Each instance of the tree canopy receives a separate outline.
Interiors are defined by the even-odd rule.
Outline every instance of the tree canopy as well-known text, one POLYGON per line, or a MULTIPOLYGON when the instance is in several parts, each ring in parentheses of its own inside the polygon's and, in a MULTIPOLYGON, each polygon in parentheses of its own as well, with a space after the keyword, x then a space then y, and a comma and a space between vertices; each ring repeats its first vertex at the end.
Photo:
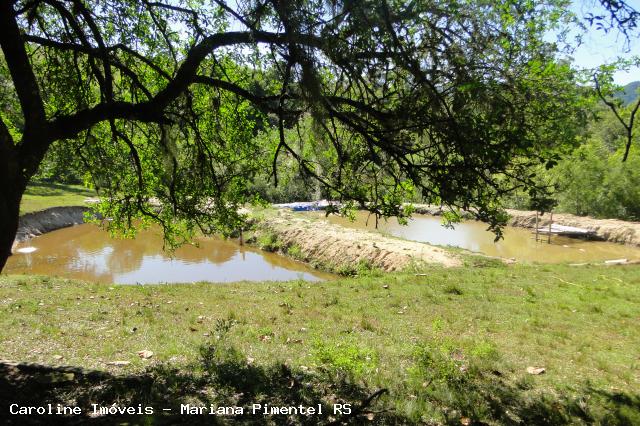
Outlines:
POLYGON ((32 0, 3 2, 0 6, 0 73, 8 83, 1 86, 5 103, 0 122, 1 178, 9 184, 0 191, 0 267, 10 252, 21 194, 52 145, 61 144, 87 167, 102 198, 101 211, 125 230, 139 218, 162 223, 169 238, 199 228, 206 232, 228 232, 242 221, 237 207, 254 199, 248 187, 257 173, 269 169, 273 183, 278 181, 278 157, 284 154, 295 160, 302 174, 316 180, 330 197, 360 205, 379 215, 402 215, 401 201, 418 194, 424 201, 455 209, 469 209, 498 232, 506 219, 500 207, 500 196, 516 187, 534 188, 530 165, 541 164, 551 167, 579 127, 577 109, 579 95, 569 64, 556 60, 556 46, 544 38, 546 32, 563 22, 568 1, 470 0, 405 2, 398 0, 253 0, 223 1, 32 0), (313 124, 294 145, 284 133, 295 131, 302 122, 313 124), (257 133, 264 128, 275 128, 277 140, 266 145, 257 133))

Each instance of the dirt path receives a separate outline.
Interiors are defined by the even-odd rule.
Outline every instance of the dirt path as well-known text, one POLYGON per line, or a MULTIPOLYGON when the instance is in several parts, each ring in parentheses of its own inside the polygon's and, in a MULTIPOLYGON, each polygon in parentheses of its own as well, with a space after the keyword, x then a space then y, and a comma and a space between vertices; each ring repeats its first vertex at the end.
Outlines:
POLYGON ((426 244, 382 235, 367 231, 347 228, 324 221, 297 217, 290 213, 281 211, 275 216, 262 219, 257 223, 258 231, 253 240, 258 243, 266 236, 276 238, 278 247, 282 251, 309 263, 316 264, 330 270, 347 272, 361 264, 386 271, 395 271, 404 269, 414 265, 429 264, 436 264, 448 267, 459 266, 463 263, 458 256, 444 249, 426 244))

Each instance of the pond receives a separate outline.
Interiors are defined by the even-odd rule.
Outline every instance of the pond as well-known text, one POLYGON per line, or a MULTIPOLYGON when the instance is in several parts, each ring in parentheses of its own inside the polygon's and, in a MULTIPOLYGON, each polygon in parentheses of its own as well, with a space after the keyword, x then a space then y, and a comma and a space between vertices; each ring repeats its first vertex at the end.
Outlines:
MULTIPOLYGON (((640 248, 607 242, 582 240, 573 238, 552 236, 550 245, 544 235, 541 241, 535 242, 534 235, 530 229, 511 227, 505 228, 504 239, 498 242, 494 242, 495 235, 486 230, 487 225, 477 221, 466 221, 455 225, 454 230, 442 226, 441 217, 426 215, 414 215, 407 226, 399 225, 395 217, 388 220, 380 219, 377 231, 402 238, 438 245, 458 247, 492 256, 514 259, 523 262, 558 263, 567 262, 573 263, 594 262, 624 258, 631 260, 640 259, 640 248)), ((333 223, 352 228, 375 230, 375 218, 364 212, 357 212, 356 221, 352 222, 345 218, 333 215, 326 219, 333 223)), ((324 218, 323 212, 310 212, 306 214, 324 218)))
POLYGON ((216 238, 199 238, 197 242, 199 246, 187 245, 178 248, 172 256, 163 250, 162 237, 158 231, 150 230, 142 231, 133 239, 113 239, 107 232, 92 224, 84 224, 54 231, 32 239, 16 247, 3 272, 9 274, 42 274, 98 282, 128 284, 171 283, 204 281, 219 282, 271 280, 280 281, 299 279, 310 281, 319 281, 334 278, 332 274, 323 273, 283 256, 240 245, 235 241, 216 238))

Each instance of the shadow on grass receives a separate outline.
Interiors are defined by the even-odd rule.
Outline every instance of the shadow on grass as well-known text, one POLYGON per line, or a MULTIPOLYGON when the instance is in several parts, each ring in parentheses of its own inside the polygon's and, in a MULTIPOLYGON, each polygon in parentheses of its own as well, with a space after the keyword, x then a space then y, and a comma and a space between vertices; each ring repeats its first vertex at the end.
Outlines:
POLYGON ((365 417, 373 415, 383 424, 410 424, 409 420, 388 412, 373 413, 378 398, 383 392, 372 392, 343 380, 327 381, 326 376, 294 371, 284 365, 265 367, 250 364, 231 348, 202 347, 200 363, 179 369, 163 365, 148 368, 142 375, 119 376, 99 371, 87 371, 72 367, 54 367, 32 364, 0 363, 0 423, 17 425, 32 424, 166 424, 210 425, 235 423, 248 424, 280 424, 299 425, 372 423, 365 417), (10 415, 10 404, 41 407, 51 403, 55 412, 57 404, 81 408, 82 413, 78 415, 10 415), (264 407, 321 407, 321 414, 312 415, 288 414, 264 415, 260 409, 252 413, 252 404, 260 404, 264 407), (144 411, 145 407, 153 407, 153 414, 131 415, 112 414, 95 416, 93 404, 107 408, 113 405, 144 411), (209 413, 210 407, 243 407, 243 413, 232 415, 213 415, 209 413), (181 414, 181 404, 205 408, 205 414, 181 414), (351 404, 351 415, 333 414, 334 404, 351 404))
POLYGON ((55 367, 32 364, 0 363, 0 421, 4 424, 26 425, 41 424, 105 424, 213 425, 229 423, 291 425, 370 424, 380 425, 421 424, 481 425, 485 424, 528 425, 588 424, 633 425, 640 417, 640 396, 631 394, 610 392, 588 388, 576 393, 578 397, 530 392, 532 384, 525 382, 510 384, 496 372, 473 374, 469 380, 449 375, 447 380, 420 385, 420 389, 405 389, 407 396, 411 393, 414 403, 424 405, 412 419, 390 409, 395 405, 405 402, 401 395, 382 396, 384 392, 363 388, 328 372, 315 373, 295 371, 284 365, 260 366, 252 364, 232 348, 222 345, 202 347, 199 362, 179 369, 162 364, 149 368, 140 375, 121 376, 99 371, 87 371, 72 367, 55 367), (81 407, 82 414, 70 416, 55 415, 23 416, 10 414, 9 405, 45 407, 49 404, 81 407), (252 404, 275 407, 322 407, 322 415, 263 415, 261 411, 251 413, 252 404), (99 416, 93 415, 93 404, 102 407, 132 407, 136 410, 153 407, 153 414, 143 415, 112 414, 99 416), (243 407, 245 413, 225 416, 208 414, 211 407, 243 407), (333 404, 352 404, 352 415, 333 414, 333 404), (181 414, 181 404, 205 408, 206 414, 181 414))
POLYGON ((430 400, 434 406, 441 406, 443 415, 443 423, 451 425, 459 425, 461 418, 468 418, 471 425, 497 424, 504 425, 569 425, 582 424, 631 426, 640 424, 640 396, 622 392, 612 392, 593 388, 588 386, 577 390, 560 392, 556 390, 543 392, 529 389, 521 383, 511 384, 501 379, 487 378, 490 373, 486 373, 482 379, 469 382, 460 387, 447 386, 445 391, 438 395, 438 390, 429 396, 423 395, 425 399, 430 400))
POLYGON ((47 196, 78 195, 89 197, 95 196, 95 192, 92 190, 84 187, 53 183, 38 181, 34 181, 29 184, 25 193, 28 195, 47 196))

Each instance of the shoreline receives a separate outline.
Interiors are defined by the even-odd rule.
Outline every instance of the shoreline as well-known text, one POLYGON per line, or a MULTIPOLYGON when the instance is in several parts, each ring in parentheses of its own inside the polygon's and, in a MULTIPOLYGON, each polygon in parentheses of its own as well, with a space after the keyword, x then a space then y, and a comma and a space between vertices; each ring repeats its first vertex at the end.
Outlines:
MULTIPOLYGON (((246 243, 266 251, 275 252, 302 262, 316 269, 346 275, 356 274, 363 269, 378 269, 386 272, 397 271, 433 265, 448 267, 462 266, 464 262, 459 255, 445 249, 424 243, 383 236, 369 231, 355 230, 295 217, 284 212, 276 211, 277 215, 263 218, 254 222, 255 229, 247 233, 246 243)), ((89 207, 55 207, 21 216, 19 228, 14 245, 55 230, 83 223, 85 212, 89 211, 89 207)))
MULTIPOLYGON (((553 223, 561 225, 582 228, 592 232, 595 236, 596 240, 604 241, 633 246, 640 246, 640 222, 625 221, 617 219, 598 219, 586 216, 578 216, 566 213, 553 213, 553 223)), ((535 230, 535 225, 536 211, 530 211, 507 209, 509 216, 508 226, 524 228, 535 230)), ((423 214, 437 216, 442 215, 442 210, 440 207, 421 204, 414 204, 415 214, 423 214)), ((543 216, 539 216, 538 227, 544 227, 549 225, 550 219, 549 213, 545 213, 543 216)), ((465 220, 474 220, 470 213, 464 211, 462 215, 465 220)))
MULTIPOLYGON (((281 210, 277 210, 275 214, 254 221, 255 229, 247 233, 246 242, 263 250, 276 252, 303 262, 316 269, 347 275, 356 273, 361 269, 377 269, 387 272, 434 265, 449 267, 464 265, 460 255, 437 246, 380 235, 366 231, 350 229, 300 218, 281 210)), ((55 230, 84 223, 84 217, 89 208, 85 206, 53 207, 21 216, 13 247, 30 239, 55 230)), ((557 213, 553 215, 553 223, 587 229, 595 234, 595 239, 633 246, 640 246, 640 222, 628 222, 612 219, 597 219, 557 213)), ((508 226, 535 229, 535 211, 506 210, 510 216, 508 226)), ((414 214, 442 215, 440 207, 416 204, 414 214)), ((539 217, 539 226, 548 226, 549 214, 539 217)))
POLYGON ((53 207, 38 211, 25 214, 20 216, 19 221, 18 230, 14 241, 14 245, 55 230, 75 225, 84 223, 84 215, 90 208, 83 206, 66 206, 64 207, 53 207))
MULTIPOLYGON (((344 275, 356 274, 362 269, 377 269, 385 272, 400 271, 411 269, 423 269, 430 266, 450 267, 463 266, 464 262, 461 255, 447 249, 421 242, 386 236, 370 231, 347 228, 341 226, 307 218, 296 217, 293 213, 277 211, 276 215, 263 218, 255 222, 255 228, 246 241, 264 250, 278 252, 304 262, 316 268, 344 275)), ((467 253, 485 258, 483 254, 467 253)))

